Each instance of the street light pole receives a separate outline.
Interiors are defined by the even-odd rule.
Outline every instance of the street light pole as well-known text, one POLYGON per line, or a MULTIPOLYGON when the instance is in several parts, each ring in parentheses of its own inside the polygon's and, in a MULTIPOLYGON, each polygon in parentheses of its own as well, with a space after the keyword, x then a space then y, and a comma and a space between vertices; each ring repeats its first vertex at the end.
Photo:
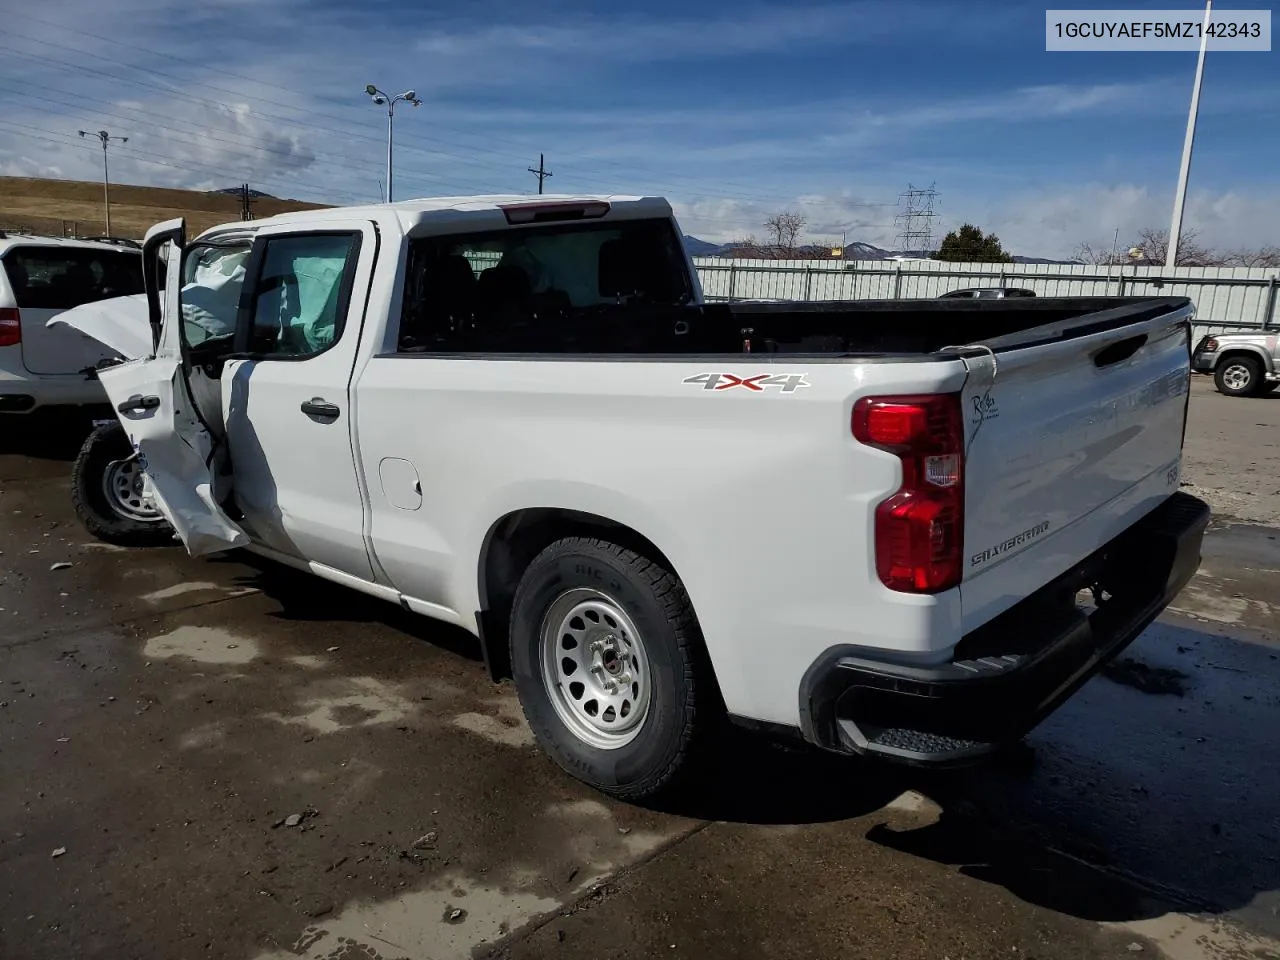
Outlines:
POLYGON ((1192 154, 1205 59, 1211 21, 1212 0, 1207 0, 1199 53, 1180 168, 1166 258, 1166 267, 1173 267, 1177 265, 1178 250, 1185 206, 1187 185, 1192 154))
POLYGON ((110 215, 109 184, 109 177, 107 151, 109 142, 114 139, 122 143, 126 143, 129 137, 112 136, 104 129, 93 133, 83 130, 77 131, 81 137, 96 136, 101 142, 103 153, 104 175, 103 173, 104 196, 105 232, 107 236, 111 236, 110 215))
POLYGON ((387 181, 386 196, 386 202, 391 204, 393 197, 392 189, 393 167, 393 136, 394 108, 396 103, 402 100, 412 103, 415 107, 420 106, 422 101, 417 98, 413 90, 409 90, 394 97, 383 92, 372 84, 368 84, 365 89, 376 105, 387 105, 388 121, 386 176, 387 181))

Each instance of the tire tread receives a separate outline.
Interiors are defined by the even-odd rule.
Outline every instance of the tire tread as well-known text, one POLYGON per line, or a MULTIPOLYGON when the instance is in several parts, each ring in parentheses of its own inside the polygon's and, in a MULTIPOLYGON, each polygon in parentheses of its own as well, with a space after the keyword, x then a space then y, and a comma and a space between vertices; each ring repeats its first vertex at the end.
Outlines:
MULTIPOLYGON (((707 708, 714 696, 714 680, 694 611, 684 586, 676 575, 661 564, 636 551, 599 537, 570 536, 555 541, 540 552, 529 565, 531 569, 568 553, 602 553, 637 576, 647 587, 669 624, 683 663, 686 692, 683 707, 684 722, 680 731, 677 747, 665 767, 634 783, 607 792, 624 799, 650 798, 677 789, 693 765, 688 761, 704 741, 712 711, 707 708)), ((524 583, 516 591, 515 605, 519 606, 524 583)), ((527 721, 533 721, 522 699, 522 707, 527 721)), ((510 638, 514 663, 516 637, 510 638)))

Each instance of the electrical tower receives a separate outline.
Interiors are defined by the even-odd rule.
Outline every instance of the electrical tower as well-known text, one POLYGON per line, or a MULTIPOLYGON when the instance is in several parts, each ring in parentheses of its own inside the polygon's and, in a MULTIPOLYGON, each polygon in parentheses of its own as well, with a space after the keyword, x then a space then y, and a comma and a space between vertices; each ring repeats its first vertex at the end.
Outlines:
POLYGON ((543 183, 545 179, 553 175, 551 172, 545 169, 544 155, 540 154, 540 158, 539 167, 535 169, 531 167, 527 168, 529 172, 538 177, 538 195, 543 194, 543 183))
POLYGON ((935 209, 938 194, 933 183, 927 188, 916 188, 910 183, 907 190, 899 196, 900 213, 895 216, 895 223, 899 226, 898 241, 899 249, 905 253, 918 253, 928 256, 933 250, 932 238, 934 222, 937 216, 935 209))

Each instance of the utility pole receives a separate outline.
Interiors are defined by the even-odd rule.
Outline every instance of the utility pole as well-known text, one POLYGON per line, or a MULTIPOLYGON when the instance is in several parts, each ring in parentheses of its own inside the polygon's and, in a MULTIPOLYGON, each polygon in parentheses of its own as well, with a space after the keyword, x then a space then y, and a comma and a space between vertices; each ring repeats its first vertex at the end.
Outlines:
POLYGON ((531 167, 527 168, 528 171, 538 177, 538 194, 543 195, 543 183, 546 178, 553 176, 552 172, 545 169, 545 164, 544 155, 540 153, 539 167, 535 169, 531 167))
POLYGON ((1178 252, 1195 131, 1212 10, 1212 0, 1207 0, 1199 53, 1180 168, 1166 258, 1166 267, 1176 267, 1178 252))
POLYGON ((368 84, 365 89, 376 105, 387 105, 388 121, 388 129, 386 171, 387 186, 386 193, 386 202, 391 203, 393 198, 392 189, 393 165, 393 132, 394 110, 395 104, 402 100, 412 103, 414 107, 420 106, 422 101, 416 97, 415 91, 409 90, 393 97, 381 91, 374 84, 368 84))
POLYGON ((240 189, 241 205, 241 215, 242 221, 249 221, 253 219, 251 210, 251 206, 255 201, 251 199, 250 188, 249 183, 243 183, 240 189))
POLYGON ((105 129, 93 133, 83 130, 78 130, 79 134, 82 138, 90 135, 95 136, 102 142, 104 171, 103 177, 104 193, 105 235, 111 236, 110 215, 109 184, 109 178, 107 152, 109 142, 114 139, 122 143, 126 143, 129 137, 112 136, 105 129))

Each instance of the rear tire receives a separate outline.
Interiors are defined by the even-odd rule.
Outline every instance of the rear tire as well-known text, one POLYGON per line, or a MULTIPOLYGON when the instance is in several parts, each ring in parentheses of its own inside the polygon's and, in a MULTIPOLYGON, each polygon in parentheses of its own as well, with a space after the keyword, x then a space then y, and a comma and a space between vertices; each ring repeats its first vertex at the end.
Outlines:
POLYGON ((72 468, 72 500, 77 517, 88 532, 103 542, 124 546, 159 546, 174 543, 173 527, 152 506, 150 510, 137 494, 138 483, 136 462, 127 462, 133 451, 123 427, 117 422, 96 427, 84 441, 72 468))
POLYGON ((1258 396, 1266 386, 1261 363, 1254 357, 1239 355, 1227 357, 1219 363, 1214 374, 1215 384, 1219 392, 1227 396, 1258 396))
POLYGON ((573 537, 554 542, 534 559, 522 577, 514 597, 510 635, 511 668, 524 714, 540 746, 566 772, 600 791, 627 800, 649 798, 678 789, 691 769, 690 759, 709 731, 719 710, 719 698, 690 600, 676 575, 661 564, 624 547, 599 539, 573 537))

